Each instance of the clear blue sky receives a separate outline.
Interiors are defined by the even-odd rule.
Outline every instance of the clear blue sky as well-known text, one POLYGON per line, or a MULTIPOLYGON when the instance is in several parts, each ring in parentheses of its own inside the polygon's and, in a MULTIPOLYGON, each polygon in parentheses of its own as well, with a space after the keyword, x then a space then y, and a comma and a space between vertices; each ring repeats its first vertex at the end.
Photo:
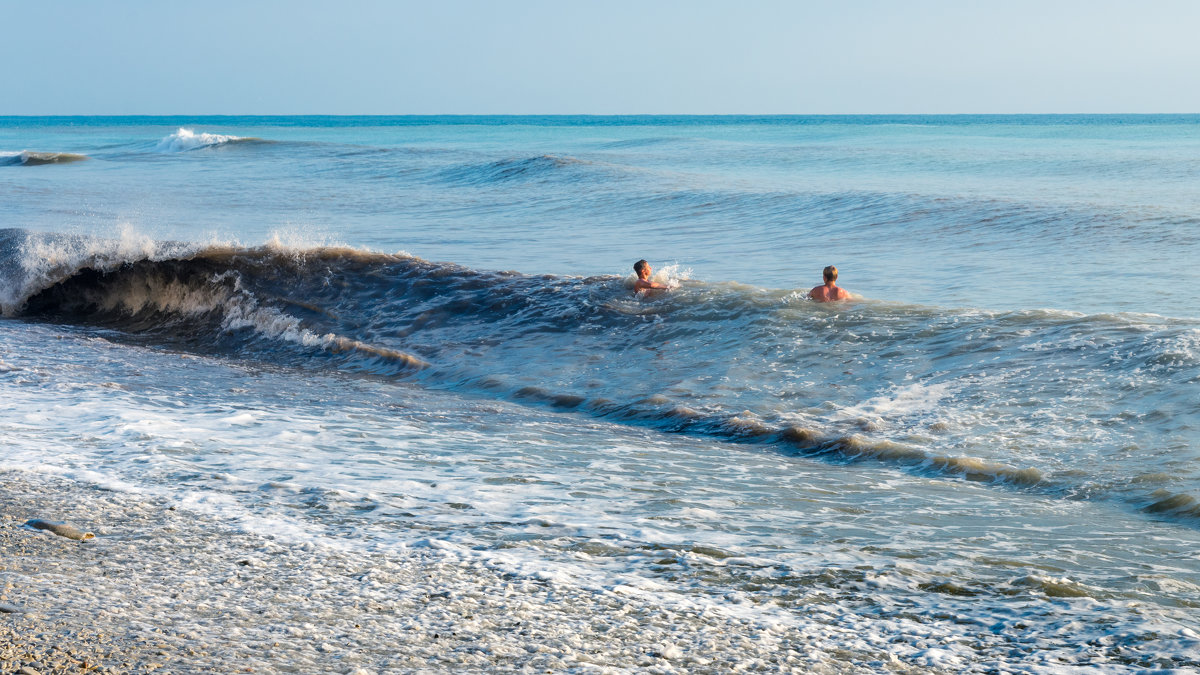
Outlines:
POLYGON ((877 113, 1200 112, 1200 3, 1192 0, 1104 1, 847 0, 843 1, 463 0, 225 1, 0 0, 0 114, 362 114, 877 113))

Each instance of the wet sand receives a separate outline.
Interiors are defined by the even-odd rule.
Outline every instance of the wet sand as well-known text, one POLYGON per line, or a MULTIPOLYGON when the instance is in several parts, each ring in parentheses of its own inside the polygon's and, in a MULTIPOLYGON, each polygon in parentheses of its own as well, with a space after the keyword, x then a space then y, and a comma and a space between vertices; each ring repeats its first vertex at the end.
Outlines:
POLYGON ((815 636, 697 609, 665 608, 619 593, 576 592, 536 578, 517 578, 467 562, 442 558, 436 548, 365 553, 277 541, 270 533, 236 532, 172 505, 168 499, 105 490, 50 476, 2 472, 0 482, 0 672, 74 673, 177 672, 445 672, 510 670, 552 672, 851 672, 863 670, 908 671, 908 667, 881 654, 831 654, 812 647, 815 636), (81 542, 23 526, 30 519, 65 521, 97 536, 81 542))

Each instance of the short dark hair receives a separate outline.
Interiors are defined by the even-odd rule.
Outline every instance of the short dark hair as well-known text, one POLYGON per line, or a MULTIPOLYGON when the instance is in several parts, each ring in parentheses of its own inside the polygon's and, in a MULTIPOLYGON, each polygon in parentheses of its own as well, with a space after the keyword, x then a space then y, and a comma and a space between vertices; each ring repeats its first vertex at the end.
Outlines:
POLYGON ((832 265, 825 267, 823 271, 823 277, 826 282, 830 282, 836 280, 838 276, 838 271, 836 267, 832 265))
POLYGON ((649 263, 644 259, 640 259, 632 266, 636 273, 640 273, 649 263))

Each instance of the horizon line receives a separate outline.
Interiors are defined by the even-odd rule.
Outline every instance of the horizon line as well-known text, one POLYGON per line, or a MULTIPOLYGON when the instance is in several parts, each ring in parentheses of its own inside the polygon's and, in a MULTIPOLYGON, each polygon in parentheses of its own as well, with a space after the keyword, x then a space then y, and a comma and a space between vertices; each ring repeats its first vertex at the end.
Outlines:
POLYGON ((1002 117, 1037 116, 1175 116, 1200 115, 1200 112, 957 112, 945 112, 899 113, 895 112, 857 113, 312 113, 43 113, 0 114, 0 118, 145 117, 361 117, 593 117, 601 118, 608 117, 934 117, 950 117, 985 116, 1002 117))

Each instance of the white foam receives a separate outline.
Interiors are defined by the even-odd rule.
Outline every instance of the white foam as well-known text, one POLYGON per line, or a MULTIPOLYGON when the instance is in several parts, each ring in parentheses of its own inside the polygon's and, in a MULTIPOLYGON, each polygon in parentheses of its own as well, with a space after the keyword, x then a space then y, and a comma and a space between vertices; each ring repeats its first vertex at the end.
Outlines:
POLYGON ((178 131, 160 140, 156 147, 157 151, 167 153, 182 152, 226 143, 232 141, 241 140, 242 137, 207 133, 198 133, 190 129, 180 127, 178 131))
POLYGON ((889 421, 893 423, 909 418, 918 418, 922 423, 938 412, 941 407, 942 400, 954 394, 962 386, 953 382, 944 382, 935 384, 915 383, 903 386, 894 386, 886 393, 867 400, 859 404, 842 408, 828 418, 833 421, 862 420, 874 430, 882 429, 889 421))
POLYGON ((252 413, 247 412, 243 412, 223 419, 221 421, 231 426, 255 424, 256 419, 252 413))
POLYGON ((691 268, 683 268, 679 263, 664 266, 653 275, 652 279, 667 286, 668 288, 675 289, 680 286, 682 281, 689 280, 692 274, 691 268))

